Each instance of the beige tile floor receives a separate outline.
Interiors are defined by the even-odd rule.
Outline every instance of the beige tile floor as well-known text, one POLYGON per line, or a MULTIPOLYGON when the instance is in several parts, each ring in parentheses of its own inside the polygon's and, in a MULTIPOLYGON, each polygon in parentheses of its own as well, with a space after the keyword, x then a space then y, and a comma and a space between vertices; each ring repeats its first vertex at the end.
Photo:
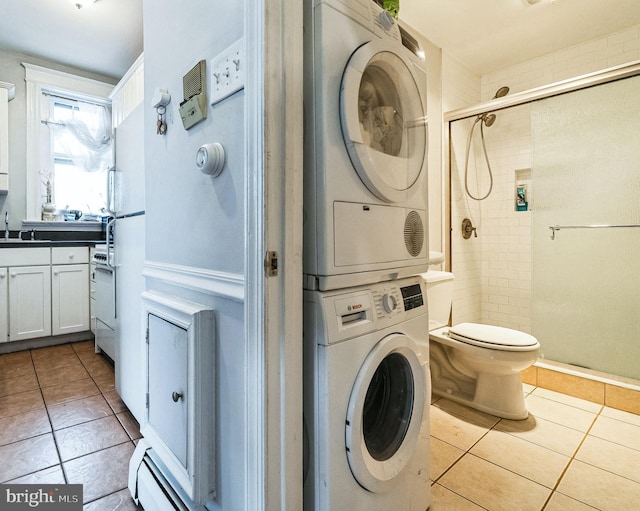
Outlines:
POLYGON ((94 353, 94 344, 90 341, 0 355, 0 482, 54 484, 83 483, 84 509, 91 511, 128 511, 137 509, 130 497, 127 487, 128 462, 140 434, 138 424, 119 397, 115 389, 113 367, 100 355, 94 353))
MULTIPOLYGON (((591 510, 614 511, 640 509, 640 417, 545 389, 524 385, 530 417, 525 421, 504 420, 463 407, 444 399, 435 399, 431 406, 431 447, 432 511, 587 511, 591 510)), ((113 367, 94 351, 91 341, 0 355, 0 482, 80 483, 84 485, 84 509, 90 511, 128 511, 136 509, 127 490, 128 460, 140 435, 138 425, 115 391, 113 367)))
POLYGON ((595 510, 612 511, 640 509, 640 416, 618 410, 541 388, 524 385, 530 417, 524 421, 503 420, 456 404, 445 399, 434 399, 431 406, 431 449, 432 511, 591 511, 595 510))

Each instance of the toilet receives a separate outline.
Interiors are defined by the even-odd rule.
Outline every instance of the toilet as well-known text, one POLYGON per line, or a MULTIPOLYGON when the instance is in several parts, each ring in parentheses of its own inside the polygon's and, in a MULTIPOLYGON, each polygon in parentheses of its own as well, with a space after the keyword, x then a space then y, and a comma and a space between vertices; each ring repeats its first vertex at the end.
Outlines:
POLYGON ((441 396, 495 416, 513 420, 522 420, 528 417, 520 376, 521 371, 531 366, 537 359, 540 346, 536 338, 523 332, 501 327, 472 323, 463 323, 448 327, 453 293, 453 273, 440 271, 429 271, 421 275, 426 282, 429 317, 430 361, 433 394, 441 396))

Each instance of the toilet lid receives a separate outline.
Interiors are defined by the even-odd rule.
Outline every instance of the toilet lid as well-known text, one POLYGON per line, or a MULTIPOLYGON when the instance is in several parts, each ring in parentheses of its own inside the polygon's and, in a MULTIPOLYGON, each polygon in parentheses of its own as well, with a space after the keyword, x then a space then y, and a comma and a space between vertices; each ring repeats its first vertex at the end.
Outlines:
POLYGON ((496 349, 515 351, 526 351, 538 348, 539 344, 536 338, 523 332, 507 328, 473 323, 462 323, 449 328, 449 335, 450 337, 459 341, 481 347, 496 349))

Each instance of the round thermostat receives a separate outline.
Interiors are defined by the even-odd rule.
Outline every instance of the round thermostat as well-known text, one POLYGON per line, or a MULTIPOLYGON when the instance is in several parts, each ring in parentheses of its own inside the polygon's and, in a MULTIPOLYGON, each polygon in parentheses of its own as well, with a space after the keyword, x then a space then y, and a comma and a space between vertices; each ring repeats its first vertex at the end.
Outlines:
POLYGON ((223 146, 219 143, 209 143, 201 146, 198 150, 196 156, 196 164, 198 168, 202 173, 217 177, 223 169, 225 162, 225 152, 223 146))

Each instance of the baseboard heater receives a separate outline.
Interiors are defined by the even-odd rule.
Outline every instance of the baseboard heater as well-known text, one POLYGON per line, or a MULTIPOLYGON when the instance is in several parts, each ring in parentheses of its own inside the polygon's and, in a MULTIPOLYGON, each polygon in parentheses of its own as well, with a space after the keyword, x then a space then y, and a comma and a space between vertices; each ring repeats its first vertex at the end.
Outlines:
POLYGON ((129 487, 133 500, 146 510, 159 511, 206 511, 206 507, 195 505, 177 486, 170 483, 171 476, 149 446, 145 439, 141 439, 130 461, 129 472, 129 487))

